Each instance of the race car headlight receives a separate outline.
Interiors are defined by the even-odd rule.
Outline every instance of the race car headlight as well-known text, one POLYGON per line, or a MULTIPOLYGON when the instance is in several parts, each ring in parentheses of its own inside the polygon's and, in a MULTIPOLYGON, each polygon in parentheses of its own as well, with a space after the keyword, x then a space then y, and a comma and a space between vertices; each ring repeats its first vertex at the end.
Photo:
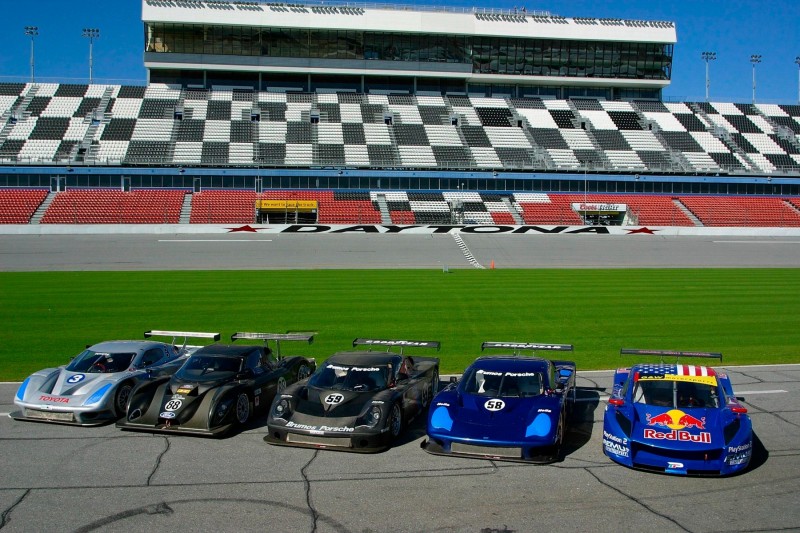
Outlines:
POLYGON ((273 415, 278 418, 284 418, 290 414, 291 410, 291 404, 287 398, 281 398, 275 405, 273 409, 273 415))
POLYGON ((430 419, 430 423, 433 428, 449 431, 451 430, 453 424, 453 420, 447 407, 443 406, 438 406, 433 412, 430 419))
POLYGON ((16 394, 16 398, 20 401, 24 400, 24 396, 25 392, 30 380, 30 378, 26 378, 22 383, 18 389, 17 393, 16 394))
POLYGON ((382 412, 379 406, 373 404, 368 411, 365 417, 365 422, 367 426, 372 427, 376 426, 380 420, 382 415, 382 412))
POLYGON ((111 388, 112 384, 108 383, 104 385, 94 393, 85 401, 83 405, 90 405, 95 404, 101 401, 105 395, 107 391, 111 388))
POLYGON ((222 401, 218 404, 214 413, 214 419, 215 423, 221 422, 227 414, 229 409, 233 402, 233 398, 222 401))

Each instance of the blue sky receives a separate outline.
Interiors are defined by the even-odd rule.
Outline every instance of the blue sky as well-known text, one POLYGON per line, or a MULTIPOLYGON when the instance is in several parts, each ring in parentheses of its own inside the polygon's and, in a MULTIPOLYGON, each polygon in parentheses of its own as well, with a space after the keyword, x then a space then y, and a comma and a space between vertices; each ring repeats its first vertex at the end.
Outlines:
MULTIPOLYGON (((701 58, 702 51, 715 51, 718 59, 710 64, 711 100, 749 102, 752 98, 752 66, 749 60, 751 54, 762 54, 762 62, 756 68, 757 101, 777 103, 796 103, 798 99, 798 66, 793 62, 800 54, 800 2, 796 0, 775 0, 768 2, 737 0, 722 0, 654 2, 650 0, 553 0, 536 4, 513 0, 475 1, 454 0, 448 6, 512 8, 524 6, 529 10, 541 10, 564 16, 600 17, 674 21, 677 26, 678 41, 675 51, 672 85, 663 93, 667 100, 702 100, 705 93, 705 64, 701 58)), ((85 82, 88 77, 88 40, 80 36, 82 28, 91 27, 100 29, 101 34, 94 47, 94 81, 122 83, 143 83, 146 77, 142 59, 143 35, 140 0, 41 0, 13 3, 2 0, 5 5, 6 31, 0 34, 0 81, 27 81, 30 75, 30 39, 22 31, 25 25, 38 26, 35 67, 38 81, 85 82)))

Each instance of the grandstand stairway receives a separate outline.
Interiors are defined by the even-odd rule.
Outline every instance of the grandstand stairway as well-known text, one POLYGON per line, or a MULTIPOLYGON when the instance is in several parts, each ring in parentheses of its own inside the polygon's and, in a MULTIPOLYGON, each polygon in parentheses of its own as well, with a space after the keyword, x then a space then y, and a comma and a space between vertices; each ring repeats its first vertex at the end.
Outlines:
POLYGON ((692 221, 695 226, 705 226, 700 219, 685 205, 677 198, 673 198, 673 202, 679 210, 680 210, 692 221))
POLYGON ((191 221, 191 214, 193 194, 191 192, 184 195, 184 197, 180 212, 179 219, 179 224, 189 224, 191 221))
POLYGON ((525 223, 521 215, 514 204, 508 196, 503 196, 501 199, 502 203, 506 206, 513 219, 515 224, 519 225, 523 225, 525 223))
POLYGON ((378 206, 381 217, 381 223, 386 224, 391 224, 392 220, 391 215, 385 194, 378 193, 376 196, 376 202, 378 206))
POLYGON ((55 198, 57 193, 53 191, 50 191, 42 202, 37 208, 32 215, 30 220, 30 224, 40 224, 43 217, 46 211, 51 204, 55 198))

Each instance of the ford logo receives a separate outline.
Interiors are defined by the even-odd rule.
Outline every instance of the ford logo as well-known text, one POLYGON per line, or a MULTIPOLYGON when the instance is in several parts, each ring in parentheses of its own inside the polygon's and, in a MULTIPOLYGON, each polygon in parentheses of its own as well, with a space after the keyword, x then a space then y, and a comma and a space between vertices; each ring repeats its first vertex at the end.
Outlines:
POLYGON ((159 417, 161 418, 168 419, 173 419, 176 417, 176 413, 167 411, 168 412, 164 412, 160 413, 159 417))

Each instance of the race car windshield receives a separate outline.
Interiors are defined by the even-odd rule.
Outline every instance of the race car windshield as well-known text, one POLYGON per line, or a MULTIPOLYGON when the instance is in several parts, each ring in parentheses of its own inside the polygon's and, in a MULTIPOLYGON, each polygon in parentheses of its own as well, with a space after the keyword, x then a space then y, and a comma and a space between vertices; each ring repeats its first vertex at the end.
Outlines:
POLYGON ((492 371, 480 369, 476 370, 472 369, 464 376, 464 392, 489 397, 529 397, 541 395, 543 391, 542 373, 537 372, 506 372, 492 371))
POLYGON ((123 353, 97 352, 87 349, 73 359, 65 369, 72 372, 93 373, 109 373, 125 371, 129 368, 135 355, 134 353, 123 353))
POLYGON ((387 387, 387 378, 389 371, 388 367, 380 367, 376 366, 368 367, 326 364, 311 377, 309 384, 312 386, 325 389, 348 390, 359 392, 366 392, 380 390, 387 387))
POLYGON ((176 374, 177 378, 191 380, 199 380, 206 379, 215 380, 223 377, 227 377, 240 371, 242 362, 241 358, 219 356, 199 355, 193 355, 184 364, 176 374))
POLYGON ((638 380, 635 385, 633 394, 634 402, 647 405, 676 408, 716 408, 720 406, 716 387, 706 384, 667 380, 648 379, 646 380, 638 380))

